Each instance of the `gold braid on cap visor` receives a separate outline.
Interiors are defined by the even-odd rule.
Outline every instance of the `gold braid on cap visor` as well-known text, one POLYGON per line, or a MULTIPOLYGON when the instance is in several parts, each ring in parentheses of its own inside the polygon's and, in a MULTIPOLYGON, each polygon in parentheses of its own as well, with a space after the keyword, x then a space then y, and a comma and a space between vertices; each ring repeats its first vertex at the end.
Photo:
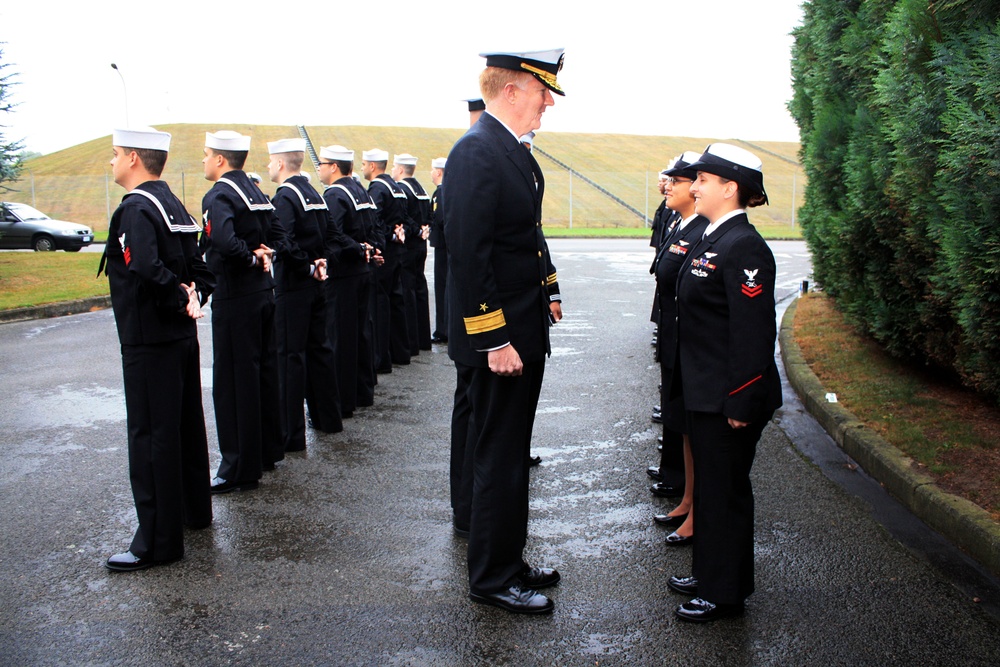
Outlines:
POLYGON ((531 73, 540 79, 547 86, 563 94, 564 92, 557 82, 555 73, 554 75, 544 70, 534 67, 522 62, 520 65, 521 68, 531 73))

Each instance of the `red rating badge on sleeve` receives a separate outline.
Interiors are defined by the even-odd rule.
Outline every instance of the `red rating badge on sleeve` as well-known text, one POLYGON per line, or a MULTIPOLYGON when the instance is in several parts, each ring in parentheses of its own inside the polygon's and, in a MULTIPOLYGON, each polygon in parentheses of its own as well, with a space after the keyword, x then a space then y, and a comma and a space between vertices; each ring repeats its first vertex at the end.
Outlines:
POLYGON ((763 287, 755 282, 755 277, 760 269, 749 270, 744 268, 744 272, 747 277, 747 281, 741 285, 742 293, 749 298, 753 298, 761 294, 763 290, 763 287))

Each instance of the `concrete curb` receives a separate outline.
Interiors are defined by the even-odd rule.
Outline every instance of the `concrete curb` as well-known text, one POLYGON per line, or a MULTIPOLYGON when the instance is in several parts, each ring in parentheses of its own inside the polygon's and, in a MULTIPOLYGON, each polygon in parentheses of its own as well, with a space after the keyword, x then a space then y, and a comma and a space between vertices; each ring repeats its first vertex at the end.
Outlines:
POLYGON ((1000 575, 1000 525, 982 508, 967 500, 939 489, 931 477, 917 470, 912 460, 862 424, 857 418, 838 403, 828 403, 825 398, 826 391, 806 363, 794 338, 792 327, 798 300, 789 305, 782 319, 779 337, 782 358, 788 379, 808 411, 847 454, 859 463, 865 471, 878 481, 907 508, 931 527, 943 535, 996 575, 1000 575))
POLYGON ((42 319, 94 311, 111 307, 110 295, 101 296, 43 305, 6 310, 0 310, 0 323, 15 322, 34 319, 42 319))

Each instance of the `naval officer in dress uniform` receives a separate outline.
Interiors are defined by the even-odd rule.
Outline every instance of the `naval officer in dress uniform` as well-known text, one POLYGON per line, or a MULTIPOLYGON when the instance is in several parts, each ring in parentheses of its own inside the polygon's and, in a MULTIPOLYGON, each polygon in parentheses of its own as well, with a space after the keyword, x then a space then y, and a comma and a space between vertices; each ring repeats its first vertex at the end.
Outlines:
POLYGON ((303 451, 306 446, 303 401, 307 401, 311 425, 322 432, 335 433, 343 431, 333 353, 327 338, 325 297, 321 283, 327 279, 326 237, 329 213, 325 202, 301 172, 306 146, 303 138, 291 138, 267 143, 269 153, 268 174, 271 181, 279 184, 271 201, 275 208, 275 219, 283 234, 283 243, 277 248, 274 262, 275 292, 275 310, 281 431, 284 451, 303 451))
POLYGON ((113 310, 121 345, 127 420, 130 479, 139 524, 128 551, 109 557, 105 566, 112 571, 136 571, 182 558, 184 527, 203 528, 211 524, 210 472, 202 398, 200 363, 196 321, 203 316, 201 308, 216 284, 198 249, 196 223, 160 177, 168 155, 171 135, 151 129, 114 131, 112 169, 115 182, 128 191, 110 221, 108 245, 102 263, 108 277, 113 310))
POLYGON ((203 164, 206 179, 215 183, 202 201, 204 231, 202 238, 207 263, 218 283, 212 298, 213 370, 213 396, 218 437, 222 461, 212 484, 212 492, 217 494, 257 488, 263 469, 274 469, 274 463, 284 457, 278 413, 279 397, 276 362, 273 282, 271 272, 273 248, 281 243, 281 230, 274 223, 274 207, 242 169, 250 148, 251 138, 233 131, 225 130, 206 134, 203 164))
POLYGON ((467 376, 475 436, 471 446, 473 480, 468 553, 470 598, 517 613, 548 613, 555 607, 552 601, 535 589, 556 584, 561 576, 554 569, 531 567, 524 561, 528 512, 528 456, 531 432, 549 346, 548 331, 551 311, 547 284, 549 266, 540 222, 545 180, 535 159, 519 144, 519 136, 540 127, 542 113, 554 103, 552 92, 563 94, 555 78, 562 65, 562 49, 544 52, 484 54, 487 66, 479 79, 487 110, 450 151, 446 180, 445 228, 453 279, 453 324, 448 348, 459 373, 467 376))
POLYGON ((668 585, 677 592, 698 596, 678 607, 675 613, 682 620, 704 622, 742 613, 745 599, 754 591, 754 503, 750 473, 760 435, 782 402, 780 381, 774 357, 776 330, 774 292, 776 271, 772 252, 748 219, 744 209, 767 203, 760 160, 743 148, 715 142, 688 169, 698 174, 690 190, 696 201, 696 212, 709 220, 704 237, 689 250, 677 284, 677 339, 671 396, 682 395, 695 471, 694 518, 697 535, 694 543, 692 576, 670 578, 668 585))
POLYGON ((354 151, 338 145, 320 148, 318 173, 321 181, 327 187, 323 194, 329 213, 326 236, 328 258, 332 259, 335 252, 339 257, 338 261, 329 263, 329 278, 326 284, 328 337, 334 351, 343 416, 352 415, 355 408, 373 406, 375 379, 372 322, 370 306, 374 285, 370 264, 382 260, 376 249, 375 206, 367 192, 356 179, 352 178, 354 151), (355 250, 339 250, 337 240, 342 234, 348 236, 356 245, 355 250))

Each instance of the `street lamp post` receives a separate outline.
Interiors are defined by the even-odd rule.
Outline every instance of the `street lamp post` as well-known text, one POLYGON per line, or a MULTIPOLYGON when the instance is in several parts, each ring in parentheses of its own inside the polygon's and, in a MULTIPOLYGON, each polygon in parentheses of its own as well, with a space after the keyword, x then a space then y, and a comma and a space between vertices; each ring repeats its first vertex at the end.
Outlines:
POLYGON ((125 100, 126 127, 130 127, 128 107, 127 87, 125 81, 124 77, 117 65, 115 63, 111 63, 111 67, 117 72, 122 82, 125 100))

